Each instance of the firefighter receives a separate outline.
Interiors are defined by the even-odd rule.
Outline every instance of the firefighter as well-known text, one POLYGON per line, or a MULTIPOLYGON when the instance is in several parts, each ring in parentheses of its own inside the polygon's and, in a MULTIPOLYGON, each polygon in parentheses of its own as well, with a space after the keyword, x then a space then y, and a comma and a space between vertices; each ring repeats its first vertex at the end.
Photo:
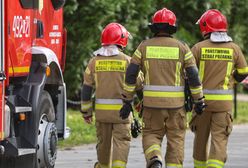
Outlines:
POLYGON ((176 32, 176 17, 173 12, 165 8, 163 8, 155 13, 149 26, 154 35, 151 39, 145 40, 140 44, 134 53, 130 64, 127 69, 123 97, 124 105, 120 111, 120 115, 126 117, 129 113, 133 97, 137 74, 141 70, 144 74, 145 79, 143 93, 144 97, 143 104, 144 105, 143 118, 144 125, 143 130, 143 147, 147 164, 147 168, 162 168, 161 143, 165 134, 167 138, 167 150, 165 158, 166 166, 170 168, 177 168, 182 167, 184 155, 184 141, 185 137, 186 121, 184 105, 184 71, 186 71, 187 76, 189 79, 190 88, 195 102, 195 108, 198 113, 202 113, 204 106, 204 101, 202 93, 202 87, 198 75, 198 70, 196 66, 194 57, 187 45, 172 37, 172 34, 176 32))
POLYGON ((94 57, 90 61, 85 71, 81 97, 82 101, 81 110, 85 122, 92 123, 92 103, 91 98, 93 89, 95 89, 95 113, 97 137, 98 141, 96 146, 98 161, 94 167, 97 168, 125 168, 127 163, 130 143, 131 138, 130 133, 131 124, 129 115, 124 121, 119 115, 119 111, 122 106, 121 94, 124 86, 125 73, 131 59, 121 51, 127 46, 129 33, 123 26, 117 23, 109 23, 102 32, 101 41, 102 47, 93 53, 94 57))
POLYGON ((196 58, 196 62, 199 69, 199 75, 203 85, 203 90, 206 102, 208 106, 203 114, 193 116, 190 126, 192 130, 195 134, 193 155, 195 168, 223 168, 227 157, 226 151, 228 138, 232 130, 232 115, 231 115, 233 95, 233 87, 235 80, 240 83, 248 74, 248 67, 244 56, 239 46, 232 42, 232 38, 228 36, 227 31, 228 24, 225 16, 219 11, 215 9, 212 9, 205 12, 198 21, 199 26, 204 39, 204 40, 194 45, 192 49, 192 53, 196 58), (211 134, 210 149, 208 152, 208 144, 209 134, 211 134))

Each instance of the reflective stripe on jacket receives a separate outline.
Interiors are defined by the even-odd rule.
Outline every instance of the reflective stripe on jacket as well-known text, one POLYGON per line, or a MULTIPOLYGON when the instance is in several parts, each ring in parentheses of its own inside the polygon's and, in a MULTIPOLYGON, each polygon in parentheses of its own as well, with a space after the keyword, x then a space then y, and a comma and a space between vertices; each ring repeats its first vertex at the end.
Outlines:
MULTIPOLYGON (((120 51, 119 55, 109 56, 108 57, 104 56, 96 56, 91 59, 85 71, 84 76, 84 84, 95 88, 95 96, 96 100, 95 105, 96 121, 100 122, 115 123, 126 123, 130 122, 130 119, 122 120, 119 115, 119 111, 122 106, 121 95, 124 85, 125 75, 126 69, 130 61, 130 57, 129 57, 121 52, 120 51)), ((90 107, 89 103, 83 106, 84 108, 90 107)))
POLYGON ((199 75, 203 85, 204 93, 206 100, 206 104, 209 106, 205 109, 213 112, 232 111, 233 90, 234 82, 233 73, 235 69, 240 74, 248 74, 248 69, 246 61, 244 56, 241 50, 235 43, 231 42, 217 43, 213 43, 208 39, 198 43, 192 48, 192 52, 196 59, 197 65, 199 69, 199 75))
MULTIPOLYGON (((184 74, 185 68, 189 67, 196 66, 194 57, 187 45, 177 40, 170 37, 155 37, 148 40, 143 41, 136 50, 131 60, 131 64, 138 65, 144 74, 144 81, 145 85, 144 90, 144 106, 148 107, 161 108, 176 108, 184 106, 184 84, 185 86, 184 78, 184 74)), ((202 97, 202 90, 201 85, 197 86, 192 86, 191 88, 194 93, 193 97, 196 99, 202 97)), ((132 92, 125 88, 125 95, 131 97, 132 97, 132 92)), ((126 77, 134 75, 126 74, 126 77)), ((131 84, 127 83, 125 84, 131 86, 131 84)))
POLYGON ((119 111, 121 109, 123 102, 122 104, 122 99, 96 99, 95 104, 95 110, 106 110, 110 111, 111 110, 115 110, 119 111))

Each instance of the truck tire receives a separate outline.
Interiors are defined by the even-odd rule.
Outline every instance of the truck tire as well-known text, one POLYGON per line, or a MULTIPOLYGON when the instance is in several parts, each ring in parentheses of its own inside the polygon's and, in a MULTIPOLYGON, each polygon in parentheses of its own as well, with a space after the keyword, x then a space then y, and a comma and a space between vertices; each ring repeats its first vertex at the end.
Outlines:
POLYGON ((39 126, 37 148, 37 168, 54 168, 57 155, 57 143, 58 139, 57 135, 57 131, 55 123, 55 112, 53 103, 52 99, 50 95, 47 91, 43 91, 39 102, 38 108, 37 110, 40 117, 39 126))

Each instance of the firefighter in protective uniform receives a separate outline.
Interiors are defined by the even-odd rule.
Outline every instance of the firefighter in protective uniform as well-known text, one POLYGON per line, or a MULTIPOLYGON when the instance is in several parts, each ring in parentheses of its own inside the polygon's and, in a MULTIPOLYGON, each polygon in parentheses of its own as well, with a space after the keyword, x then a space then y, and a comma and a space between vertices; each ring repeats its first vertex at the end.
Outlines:
POLYGON ((143 118, 144 125, 143 130, 143 147, 147 164, 147 168, 162 168, 161 143, 165 134, 167 138, 167 150, 165 158, 167 168, 181 168, 183 163, 184 155, 184 141, 185 137, 186 121, 184 105, 184 71, 186 71, 190 87, 195 103, 195 108, 197 112, 202 112, 204 107, 204 101, 202 93, 202 87, 199 78, 195 60, 188 46, 185 44, 172 37, 172 34, 176 32, 176 17, 173 12, 165 8, 163 8, 155 13, 152 19, 152 23, 149 27, 154 34, 153 38, 143 41, 138 47, 134 53, 126 73, 126 88, 124 88, 123 99, 124 103, 123 107, 120 111, 120 116, 128 116, 130 104, 132 101, 137 75, 140 69, 143 72, 145 77, 143 93, 144 97, 143 104, 144 105, 143 118))
POLYGON ((91 98, 93 89, 95 89, 95 108, 96 128, 98 141, 96 146, 98 161, 95 165, 95 168, 125 168, 128 158, 129 149, 131 138, 130 132, 131 124, 130 122, 131 116, 124 120, 119 115, 119 111, 122 106, 122 102, 121 95, 124 85, 125 73, 130 61, 130 57, 124 54, 122 51, 126 46, 128 42, 129 32, 121 25, 117 23, 109 23, 102 32, 101 43, 102 47, 93 53, 94 57, 90 61, 85 71, 81 99, 82 99, 81 110, 84 120, 88 123, 92 123, 92 103, 91 98))
POLYGON ((192 52, 196 59, 197 65, 199 69, 199 75, 203 85, 203 90, 206 102, 208 106, 202 115, 194 115, 190 124, 191 129, 195 134, 193 155, 195 168, 223 168, 227 157, 226 151, 228 138, 232 130, 232 118, 231 114, 233 97, 233 85, 235 81, 240 82, 248 75, 248 69, 246 61, 239 46, 237 46, 227 34, 227 21, 225 16, 219 11, 215 9, 212 9, 205 12, 198 21, 204 40, 194 45, 192 49, 192 52), (209 134, 211 134, 211 140, 210 151, 208 151, 208 144, 209 134))

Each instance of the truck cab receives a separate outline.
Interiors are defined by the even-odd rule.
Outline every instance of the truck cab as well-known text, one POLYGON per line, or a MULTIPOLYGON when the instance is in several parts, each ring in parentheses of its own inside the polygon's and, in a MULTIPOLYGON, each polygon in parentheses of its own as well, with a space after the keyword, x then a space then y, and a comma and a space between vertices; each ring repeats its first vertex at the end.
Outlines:
POLYGON ((66 0, 2 0, 0 6, 0 20, 1 24, 0 29, 0 168, 32 168, 51 168, 55 166, 57 150, 56 146, 58 139, 63 139, 67 137, 68 133, 66 127, 66 86, 64 82, 63 75, 66 53, 66 31, 63 26, 63 7, 66 0))

